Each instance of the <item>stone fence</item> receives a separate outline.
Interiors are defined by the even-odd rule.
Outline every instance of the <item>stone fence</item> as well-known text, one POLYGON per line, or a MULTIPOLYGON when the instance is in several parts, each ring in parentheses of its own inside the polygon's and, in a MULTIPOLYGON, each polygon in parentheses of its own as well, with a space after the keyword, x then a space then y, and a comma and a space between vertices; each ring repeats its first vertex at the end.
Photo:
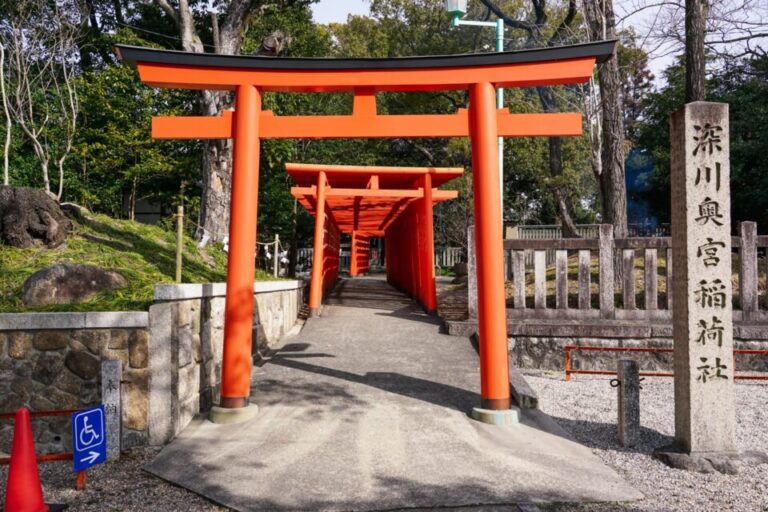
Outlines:
MULTIPOLYGON (((641 237, 614 239, 612 225, 600 225, 597 238, 534 240, 504 240, 508 297, 507 312, 510 352, 514 363, 520 367, 563 370, 565 345, 653 347, 671 348, 673 295, 667 287, 673 273, 671 261, 671 239, 663 237, 641 237), (616 261, 622 265, 622 277, 618 284, 614 278, 616 261), (547 265, 546 251, 554 251, 554 269, 547 265), (533 266, 525 264, 530 258, 533 266)), ((758 252, 768 248, 768 236, 758 236, 756 222, 742 222, 739 237, 732 237, 734 281, 734 345, 735 349, 758 350, 768 349, 768 294, 758 278, 758 252)), ((477 332, 474 237, 470 227, 469 244, 468 320, 446 322, 449 334, 468 336, 477 332)), ((604 352, 582 352, 574 362, 574 368, 591 369, 615 368, 615 360, 627 355, 604 352)), ((631 356, 640 360, 643 370, 671 370, 671 354, 636 354, 631 356)), ((741 355, 736 360, 738 371, 768 371, 768 355, 741 355)))
MULTIPOLYGON (((12 412, 22 405, 34 410, 71 409, 93 405, 101 402, 100 361, 107 359, 122 361, 122 441, 124 447, 166 443, 181 431, 197 413, 206 412, 218 398, 223 341, 223 319, 226 286, 222 284, 184 284, 180 285, 158 285, 155 290, 155 301, 148 312, 28 313, 0 314, 0 412, 12 412)), ((254 357, 290 330, 295 324, 305 299, 305 284, 299 280, 255 283, 254 332, 254 357)), ((65 417, 35 420, 33 429, 39 453, 71 451, 69 421, 65 417)), ((10 452, 12 423, 1 423, 0 428, 0 452, 10 452)))

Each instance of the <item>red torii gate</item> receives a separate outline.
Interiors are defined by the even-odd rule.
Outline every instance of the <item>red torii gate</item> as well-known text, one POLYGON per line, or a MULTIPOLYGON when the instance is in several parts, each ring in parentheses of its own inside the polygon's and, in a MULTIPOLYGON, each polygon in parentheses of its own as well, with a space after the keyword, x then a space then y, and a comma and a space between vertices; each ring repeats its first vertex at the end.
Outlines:
POLYGON ((463 168, 433 168, 329 165, 286 163, 286 169, 297 185, 291 192, 316 219, 313 254, 318 256, 313 257, 309 303, 310 312, 315 316, 321 303, 323 295, 336 279, 338 274, 338 249, 336 232, 352 234, 350 268, 351 277, 367 271, 370 237, 385 237, 387 264, 387 276, 389 282, 418 300, 429 313, 437 310, 434 265, 433 205, 438 202, 453 199, 459 195, 456 191, 439 191, 437 187, 463 174, 463 168))
POLYGON ((580 135, 582 115, 573 113, 512 114, 495 106, 495 87, 532 87, 586 82, 592 74, 595 63, 607 60, 615 51, 615 41, 501 53, 379 59, 301 59, 190 53, 125 46, 116 47, 121 60, 136 63, 142 82, 157 87, 235 91, 236 109, 217 117, 157 117, 153 119, 153 138, 234 138, 234 152, 224 346, 220 407, 215 409, 212 418, 244 419, 255 412, 255 406, 249 408, 253 295, 260 142, 261 138, 472 137, 472 149, 480 348, 481 408, 491 411, 477 415, 485 421, 505 421, 503 411, 510 410, 510 398, 500 197, 498 193, 499 173, 497 153, 497 137, 580 135), (377 115, 375 93, 383 91, 437 91, 442 90, 469 90, 470 107, 448 115, 377 115), (297 92, 353 92, 354 100, 351 116, 277 116, 261 109, 261 94, 266 91, 297 92))

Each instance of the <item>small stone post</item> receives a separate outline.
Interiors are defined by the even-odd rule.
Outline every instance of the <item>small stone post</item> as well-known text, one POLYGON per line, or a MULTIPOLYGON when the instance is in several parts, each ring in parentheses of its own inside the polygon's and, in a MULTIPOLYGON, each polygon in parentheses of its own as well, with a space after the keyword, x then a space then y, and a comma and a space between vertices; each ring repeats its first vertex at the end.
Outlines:
POLYGON ((274 277, 278 277, 279 271, 279 235, 275 234, 274 248, 273 269, 273 273, 274 277))
POLYGON ((640 388, 639 367, 637 362, 633 360, 620 360, 617 367, 618 393, 618 436, 620 444, 625 447, 632 447, 638 442, 640 434, 640 388))
POLYGON ((107 450, 107 459, 112 461, 119 460, 121 452, 122 426, 121 390, 122 370, 122 362, 119 360, 102 360, 101 365, 101 395, 106 415, 105 419, 107 450))
POLYGON ((184 216, 184 207, 181 205, 177 207, 177 225, 176 248, 176 264, 175 283, 181 283, 182 279, 183 249, 183 238, 184 216))
POLYGON ((478 299, 477 290, 477 267, 476 254, 475 231, 475 227, 473 223, 467 230, 467 257, 468 299, 468 311, 470 319, 477 319, 478 315, 478 307, 477 303, 478 299))
POLYGON ((731 242, 729 132, 728 104, 695 102, 672 114, 671 121, 672 245, 674 266, 673 283, 675 302, 673 313, 675 404, 675 436, 677 445, 687 454, 731 453, 735 451, 734 428, 735 423, 731 265, 731 242))

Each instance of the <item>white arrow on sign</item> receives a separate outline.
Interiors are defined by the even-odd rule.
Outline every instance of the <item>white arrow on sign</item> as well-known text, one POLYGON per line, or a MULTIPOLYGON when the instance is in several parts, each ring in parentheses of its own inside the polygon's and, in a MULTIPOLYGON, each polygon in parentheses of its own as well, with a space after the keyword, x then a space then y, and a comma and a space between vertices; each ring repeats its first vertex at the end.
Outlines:
POLYGON ((81 462, 85 462, 92 463, 100 456, 99 452, 93 451, 89 451, 88 456, 86 457, 81 459, 81 462))

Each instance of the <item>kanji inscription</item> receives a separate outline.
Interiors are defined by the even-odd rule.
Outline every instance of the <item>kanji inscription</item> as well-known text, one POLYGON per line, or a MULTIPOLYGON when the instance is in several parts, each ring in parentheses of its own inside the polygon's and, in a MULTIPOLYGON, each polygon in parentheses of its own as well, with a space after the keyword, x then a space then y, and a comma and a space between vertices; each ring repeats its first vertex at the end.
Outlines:
POLYGON ((730 451, 734 448, 733 363, 733 334, 732 311, 729 131, 727 105, 695 101, 673 115, 671 124, 673 285, 675 300, 673 312, 675 355, 675 409, 677 442, 691 452, 709 452, 730 451))

